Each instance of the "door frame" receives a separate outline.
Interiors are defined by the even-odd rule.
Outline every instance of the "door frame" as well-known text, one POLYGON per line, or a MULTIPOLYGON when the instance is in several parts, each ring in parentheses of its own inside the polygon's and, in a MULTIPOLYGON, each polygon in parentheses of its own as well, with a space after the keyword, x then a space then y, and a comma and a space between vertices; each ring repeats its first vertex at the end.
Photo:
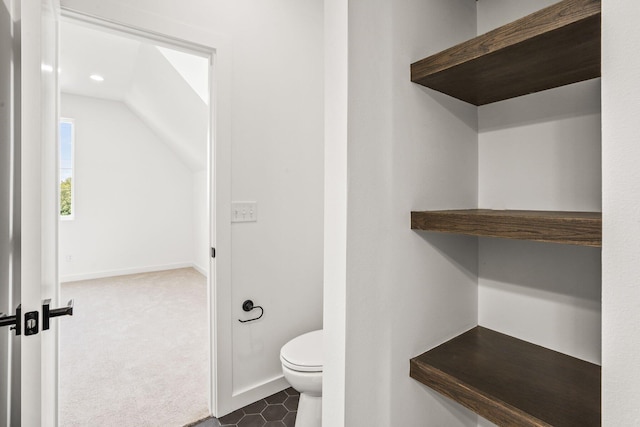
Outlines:
POLYGON ((209 240, 211 248, 215 248, 215 258, 210 258, 208 281, 209 347, 209 410, 215 416, 221 416, 233 410, 232 355, 231 278, 231 78, 231 44, 227 38, 202 29, 163 19, 155 15, 135 13, 135 25, 86 14, 63 6, 61 10, 61 22, 79 23, 158 42, 166 45, 183 48, 208 55, 210 59, 209 74, 209 130, 207 164, 208 183, 207 188, 209 212, 209 240))

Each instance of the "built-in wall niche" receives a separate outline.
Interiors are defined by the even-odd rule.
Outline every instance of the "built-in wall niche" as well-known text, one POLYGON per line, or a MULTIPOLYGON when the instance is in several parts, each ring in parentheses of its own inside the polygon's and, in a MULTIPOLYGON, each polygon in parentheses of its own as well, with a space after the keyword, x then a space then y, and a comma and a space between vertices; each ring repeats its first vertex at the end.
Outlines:
MULTIPOLYGON (((477 327, 411 360, 410 376, 499 425, 600 426, 600 366, 587 361, 484 327, 477 327)), ((561 87, 599 77, 600 73, 600 0, 565 0, 412 64, 411 81, 478 106, 500 102, 542 91, 561 87)), ((602 238, 602 220, 599 210, 559 210, 533 206, 525 210, 495 209, 416 211, 411 213, 411 226, 413 230, 478 236, 492 241, 496 238, 537 242, 531 243, 532 259, 540 259, 540 245, 571 245, 580 249, 565 251, 576 266, 582 253, 588 262, 598 259, 602 238)), ((570 288, 542 289, 550 295, 570 288)), ((550 152, 548 160, 554 162, 556 153, 550 152)), ((599 353, 597 346, 584 354, 599 353)), ((494 245, 480 244, 481 258, 483 249, 494 245)), ((528 247, 511 245, 519 250, 528 247)), ((594 188, 591 194, 602 192, 594 188)), ((594 293, 590 283, 588 293, 594 293)))

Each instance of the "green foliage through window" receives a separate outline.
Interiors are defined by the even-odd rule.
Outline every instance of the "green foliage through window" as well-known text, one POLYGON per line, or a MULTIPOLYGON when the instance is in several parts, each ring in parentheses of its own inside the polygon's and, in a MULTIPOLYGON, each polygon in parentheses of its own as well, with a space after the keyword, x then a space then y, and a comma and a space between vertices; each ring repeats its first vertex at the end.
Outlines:
POLYGON ((71 215, 71 201, 72 199, 71 194, 72 188, 71 181, 72 177, 70 177, 60 182, 60 216, 66 216, 71 215))
POLYGON ((59 172, 60 194, 60 216, 69 219, 73 218, 75 209, 73 205, 74 199, 74 193, 73 182, 74 172, 73 168, 74 124, 72 119, 61 119, 59 125, 59 172))

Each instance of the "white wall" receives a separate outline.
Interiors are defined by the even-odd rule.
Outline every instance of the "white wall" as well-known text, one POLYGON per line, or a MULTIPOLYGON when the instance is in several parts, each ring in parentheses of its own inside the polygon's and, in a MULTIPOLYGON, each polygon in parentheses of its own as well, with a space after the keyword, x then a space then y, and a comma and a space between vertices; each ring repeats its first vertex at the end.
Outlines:
POLYGON ((258 223, 232 224, 232 269, 233 375, 234 393, 240 393, 281 376, 279 352, 282 345, 299 334, 322 327, 323 203, 323 5, 321 0, 279 0, 267 2, 253 0, 185 1, 177 0, 114 0, 107 2, 96 0, 63 0, 63 6, 134 26, 141 25, 140 14, 152 15, 224 36, 230 41, 233 55, 231 94, 232 98, 232 175, 231 190, 233 199, 258 201, 258 223), (241 305, 248 298, 265 307, 265 316, 261 321, 251 324, 241 324, 235 320, 244 316, 241 305))
MULTIPOLYGON (((601 146, 600 83, 598 79, 479 107, 479 208, 499 209, 601 211, 601 146)), ((480 239, 479 302, 479 324, 540 345, 596 363, 600 363, 601 341, 601 286, 600 249, 504 240, 480 239)), ((484 0, 478 3, 478 32, 485 32, 497 26, 507 23, 554 2, 515 2, 507 0, 484 0)))
POLYGON ((61 116, 75 119, 74 220, 60 220, 60 275, 62 281, 116 274, 189 265, 193 263, 192 210, 193 206, 192 173, 173 152, 122 103, 75 95, 63 94, 61 101, 61 116))
MULTIPOLYGON (((207 166, 207 158, 208 122, 209 110, 208 106, 193 89, 186 80, 161 52, 157 47, 149 44, 142 44, 139 48, 129 86, 122 101, 151 128, 157 135, 161 136, 166 145, 174 151, 191 170, 205 170, 207 166)), ((208 86, 208 61, 204 58, 192 55, 193 60, 198 64, 197 71, 205 73, 203 85, 208 86)))
POLYGON ((346 326, 347 304, 346 298, 347 280, 346 266, 347 240, 347 211, 348 174, 347 165, 348 124, 348 3, 342 0, 325 0, 324 5, 325 109, 324 234, 324 302, 323 317, 324 339, 323 400, 323 422, 325 426, 344 426, 345 421, 346 341, 346 326))
POLYGON ((640 248, 639 244, 640 224, 638 220, 640 185, 640 147, 638 143, 640 103, 640 87, 637 83, 640 58, 637 54, 640 32, 637 24, 640 17, 640 8, 622 2, 602 1, 602 44, 603 178, 603 407, 603 426, 627 426, 640 424, 640 407, 637 403, 637 397, 640 393, 640 333, 640 312, 637 305, 640 300, 640 287, 637 282, 640 275, 640 248))
MULTIPOLYGON (((409 79, 409 63, 475 34, 475 1, 349 1, 348 10, 333 6, 331 22, 338 22, 348 12, 348 146, 332 146, 331 157, 327 156, 326 173, 330 173, 346 161, 348 189, 346 244, 346 295, 341 294, 340 259, 328 260, 336 271, 337 282, 325 282, 325 287, 336 287, 324 293, 335 300, 326 301, 325 314, 347 302, 345 324, 332 327, 346 329, 345 419, 331 419, 331 426, 385 426, 444 425, 476 425, 476 416, 459 410, 449 401, 409 377, 409 359, 475 325, 477 320, 477 240, 473 238, 428 235, 410 230, 410 210, 448 207, 471 208, 477 206, 477 117, 475 108, 413 84, 409 79)), ((340 393, 341 379, 334 376, 323 394, 340 393)), ((344 346, 340 334, 333 334, 334 341, 327 343, 329 353, 344 346)), ((327 396, 325 414, 342 410, 339 403, 327 396)), ((328 178, 327 183, 338 196, 345 182, 335 182, 328 178)), ((341 227, 340 213, 333 212, 334 227, 341 227)), ((344 98, 337 96, 333 100, 340 109, 344 98)), ((338 130, 342 123, 337 119, 332 130, 338 130)), ((340 251, 326 256, 340 257, 340 251)), ((343 209, 340 202, 334 208, 343 209)))
POLYGON ((323 113, 322 2, 318 0, 238 1, 231 0, 220 10, 214 10, 211 14, 222 15, 222 21, 214 24, 216 28, 233 34, 234 57, 232 183, 232 200, 258 201, 258 223, 232 223, 232 258, 233 294, 232 307, 237 318, 245 318, 241 308, 242 301, 249 298, 266 309, 265 321, 242 325, 234 319, 234 389, 241 390, 282 374, 279 352, 282 345, 300 333, 322 328, 323 233, 323 113))

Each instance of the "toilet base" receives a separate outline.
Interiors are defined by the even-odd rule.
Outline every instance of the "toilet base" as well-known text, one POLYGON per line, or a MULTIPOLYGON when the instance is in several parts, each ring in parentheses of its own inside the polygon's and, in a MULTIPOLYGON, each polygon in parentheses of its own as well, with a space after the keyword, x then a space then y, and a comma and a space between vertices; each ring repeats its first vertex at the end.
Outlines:
POLYGON ((306 393, 301 393, 300 396, 296 418, 295 427, 322 427, 322 396, 313 396, 306 393))

